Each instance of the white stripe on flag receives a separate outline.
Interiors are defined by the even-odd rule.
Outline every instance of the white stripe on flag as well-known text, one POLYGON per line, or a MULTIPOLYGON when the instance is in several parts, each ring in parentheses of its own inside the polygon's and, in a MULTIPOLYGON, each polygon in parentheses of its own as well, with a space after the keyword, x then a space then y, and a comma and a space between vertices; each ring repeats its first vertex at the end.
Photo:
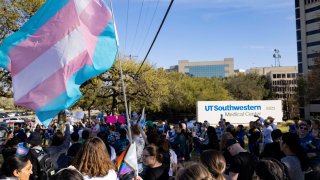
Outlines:
POLYGON ((77 28, 68 35, 58 42, 47 51, 39 57, 28 66, 15 76, 14 75, 13 86, 15 94, 14 95, 15 100, 19 99, 25 95, 30 91, 57 71, 63 67, 76 57, 82 52, 86 49, 80 28, 77 28))
POLYGON ((77 14, 80 16, 83 10, 87 7, 90 2, 90 0, 77 0, 75 1, 75 5, 77 12, 77 14))

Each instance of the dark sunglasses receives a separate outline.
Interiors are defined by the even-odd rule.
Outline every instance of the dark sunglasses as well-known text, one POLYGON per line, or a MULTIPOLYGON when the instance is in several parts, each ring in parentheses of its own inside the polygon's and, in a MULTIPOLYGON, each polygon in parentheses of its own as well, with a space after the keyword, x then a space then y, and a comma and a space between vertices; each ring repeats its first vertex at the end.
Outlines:
POLYGON ((308 130, 308 128, 303 126, 300 126, 299 129, 304 130, 308 130))

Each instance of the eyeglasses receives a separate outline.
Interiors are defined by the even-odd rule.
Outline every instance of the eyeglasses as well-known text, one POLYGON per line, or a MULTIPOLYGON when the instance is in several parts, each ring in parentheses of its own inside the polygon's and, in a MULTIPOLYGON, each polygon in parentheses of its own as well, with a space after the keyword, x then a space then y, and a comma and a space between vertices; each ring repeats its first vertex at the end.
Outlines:
POLYGON ((306 127, 300 126, 299 129, 304 130, 308 130, 308 128, 306 127))
POLYGON ((153 155, 143 155, 142 153, 142 157, 148 157, 153 155))

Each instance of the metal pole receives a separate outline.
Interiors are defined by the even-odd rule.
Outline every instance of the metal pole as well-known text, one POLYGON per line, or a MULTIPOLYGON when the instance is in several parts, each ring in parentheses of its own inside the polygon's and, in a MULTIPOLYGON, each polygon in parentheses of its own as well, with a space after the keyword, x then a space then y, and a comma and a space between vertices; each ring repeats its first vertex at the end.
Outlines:
POLYGON ((128 108, 126 94, 125 84, 124 81, 122 67, 122 62, 120 57, 118 55, 119 60, 120 70, 121 78, 123 93, 125 104, 126 114, 127 120, 128 132, 130 145, 132 142, 132 138, 131 129, 130 120, 128 112, 128 108))

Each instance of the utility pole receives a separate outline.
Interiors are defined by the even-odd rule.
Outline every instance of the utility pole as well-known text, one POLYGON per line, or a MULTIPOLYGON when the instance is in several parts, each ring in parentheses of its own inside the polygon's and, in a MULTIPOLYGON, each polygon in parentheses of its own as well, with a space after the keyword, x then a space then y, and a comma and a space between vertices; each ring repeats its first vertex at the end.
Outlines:
POLYGON ((274 49, 274 52, 273 57, 275 60, 275 67, 278 67, 276 66, 280 67, 280 61, 281 57, 280 52, 278 49, 274 49))
POLYGON ((124 57, 130 58, 128 59, 132 60, 134 58, 138 58, 137 54, 136 56, 130 54, 130 55, 124 57))

